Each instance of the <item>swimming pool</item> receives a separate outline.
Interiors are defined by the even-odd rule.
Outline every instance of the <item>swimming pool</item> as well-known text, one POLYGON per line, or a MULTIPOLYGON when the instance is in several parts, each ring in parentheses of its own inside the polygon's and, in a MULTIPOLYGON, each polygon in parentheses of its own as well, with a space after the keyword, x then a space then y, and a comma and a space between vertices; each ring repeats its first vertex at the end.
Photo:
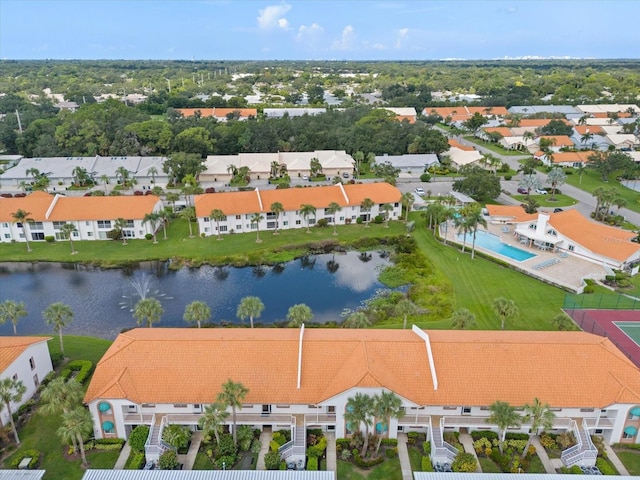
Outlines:
MULTIPOLYGON (((476 233, 476 246, 478 246, 520 262, 534 257, 537 255, 502 242, 498 236, 486 232, 482 230, 478 230, 476 233)), ((472 234, 467 234, 466 243, 470 246, 473 240, 472 234)), ((458 233, 457 238, 461 243, 464 239, 464 235, 458 233)))

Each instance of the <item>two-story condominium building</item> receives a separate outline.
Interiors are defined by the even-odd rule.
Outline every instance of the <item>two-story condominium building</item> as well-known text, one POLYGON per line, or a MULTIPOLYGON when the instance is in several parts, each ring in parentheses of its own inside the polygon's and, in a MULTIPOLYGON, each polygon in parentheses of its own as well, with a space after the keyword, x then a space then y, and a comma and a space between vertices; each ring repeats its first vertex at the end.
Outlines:
POLYGON ((152 226, 143 222, 145 215, 154 212, 160 212, 163 208, 163 204, 159 197, 151 195, 145 196, 115 196, 67 197, 59 194, 54 195, 39 191, 22 198, 0 198, 0 242, 26 241, 25 233, 29 241, 42 241, 50 235, 58 240, 64 240, 60 230, 65 223, 73 223, 78 231, 73 234, 73 240, 103 240, 108 238, 107 233, 114 228, 114 222, 119 218, 125 219, 127 223, 122 233, 128 238, 144 238, 152 226), (28 213, 29 222, 24 225, 15 221, 13 214, 20 209, 28 213))
MULTIPOLYGON (((395 439, 398 432, 423 431, 432 443, 432 461, 451 461, 457 451, 443 440, 443 431, 498 429, 487 421, 490 405, 499 400, 519 407, 538 398, 555 412, 554 432, 572 431, 578 440, 578 447, 563 453, 564 464, 595 464, 596 451, 588 434, 602 435, 606 442, 639 443, 640 422, 640 371, 608 339, 584 332, 424 331, 414 326, 412 330, 298 329, 135 329, 119 335, 97 366, 84 399, 94 419, 94 436, 127 438, 134 426, 145 424, 151 426, 147 447, 147 458, 154 461, 162 451, 161 430, 168 424, 184 424, 196 429, 204 407, 214 402, 225 381, 240 382, 249 390, 237 415, 237 424, 292 430, 292 441, 281 449, 283 457, 305 456, 305 428, 321 428, 343 437, 361 428, 345 421, 348 400, 357 393, 372 395, 391 390, 401 399, 403 414, 386 424, 381 418, 370 419, 376 432, 395 439)), ((529 432, 530 424, 525 421, 512 431, 529 432)))
MULTIPOLYGON (((52 364, 47 342, 49 337, 0 337, 0 380, 11 378, 22 382, 26 390, 20 402, 11 402, 11 409, 14 414, 19 407, 31 398, 39 387, 42 380, 52 369, 52 364)), ((9 413, 3 402, 0 406, 0 423, 4 426, 9 425, 9 413)))
POLYGON ((330 223, 342 225, 356 222, 360 217, 364 222, 384 213, 382 206, 386 204, 390 205, 389 219, 397 219, 401 214, 401 192, 395 187, 387 183, 374 183, 370 184, 354 184, 268 190, 256 190, 244 192, 228 192, 200 195, 195 198, 196 215, 198 220, 199 231, 207 236, 230 233, 239 233, 260 230, 303 228, 314 225, 319 220, 324 218, 330 223), (217 222, 211 218, 211 212, 216 209, 222 211, 225 216, 224 220, 217 222), (300 210, 304 204, 315 206, 315 212, 305 217, 300 210), (334 215, 328 212, 327 208, 335 201, 342 209, 334 215), (277 202, 283 205, 284 212, 277 215, 270 207, 277 202), (374 204, 371 210, 364 210, 361 205, 366 198, 371 199, 374 204), (258 225, 250 220, 255 213, 261 213, 264 218, 258 225))

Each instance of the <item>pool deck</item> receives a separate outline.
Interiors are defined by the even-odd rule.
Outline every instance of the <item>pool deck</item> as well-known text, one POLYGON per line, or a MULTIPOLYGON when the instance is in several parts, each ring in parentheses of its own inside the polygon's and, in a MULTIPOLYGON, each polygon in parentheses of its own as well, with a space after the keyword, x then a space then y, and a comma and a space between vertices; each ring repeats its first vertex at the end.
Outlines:
MULTIPOLYGON (((509 245, 536 255, 528 260, 518 261, 490 250, 480 247, 476 244, 476 250, 492 256, 513 265, 530 276, 544 280, 570 289, 577 292, 582 292, 582 278, 600 278, 606 274, 605 269, 600 265, 582 259, 570 254, 563 259, 559 254, 548 250, 544 251, 537 247, 520 244, 514 233, 514 228, 511 224, 508 232, 503 232, 504 224, 488 224, 487 230, 481 227, 478 231, 483 230, 489 233, 498 236, 502 242, 509 245), (535 269, 534 266, 550 260, 558 260, 558 262, 540 269, 535 269)), ((446 235, 446 241, 460 243, 456 238, 457 231, 453 225, 449 224, 447 229, 441 233, 446 235)), ((471 250, 471 245, 467 242, 467 248, 471 250)))

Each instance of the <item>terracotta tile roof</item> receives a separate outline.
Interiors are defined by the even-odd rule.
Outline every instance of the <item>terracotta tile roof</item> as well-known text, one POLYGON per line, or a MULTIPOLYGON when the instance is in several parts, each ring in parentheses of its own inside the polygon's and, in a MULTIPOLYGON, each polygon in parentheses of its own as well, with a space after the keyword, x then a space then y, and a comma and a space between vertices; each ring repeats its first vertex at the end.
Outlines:
POLYGON ((340 186, 335 185, 333 186, 312 187, 300 188, 293 188, 278 190, 266 190, 260 192, 263 200, 264 211, 270 211, 270 206, 275 202, 280 202, 287 211, 299 210, 302 204, 310 204, 318 208, 326 208, 330 203, 334 202, 338 203, 342 208, 348 205, 340 186))
POLYGON ((223 192, 210 194, 198 195, 195 198, 196 217, 203 217, 209 216, 211 211, 215 209, 219 209, 226 215, 233 215, 255 213, 264 211, 260 204, 258 194, 254 189, 254 191, 232 192, 223 192))
POLYGON ((538 142, 543 138, 548 139, 555 139, 555 143, 551 146, 556 147, 560 147, 564 146, 567 147, 574 146, 574 142, 571 139, 571 138, 565 135, 558 135, 556 136, 542 136, 537 139, 537 143, 538 142))
MULTIPOLYGON (((553 163, 581 162, 585 163, 589 162, 589 156, 595 153, 594 151, 578 151, 574 152, 557 152, 553 154, 553 163)), ((545 152, 540 152, 543 157, 545 152)))
POLYGON ((302 354, 301 387, 297 389, 298 329, 154 329, 133 329, 119 336, 98 364, 85 397, 87 403, 98 399, 125 398, 138 403, 209 403, 214 401, 221 385, 229 379, 243 383, 249 390, 245 402, 251 404, 317 404, 353 387, 384 387, 419 405, 456 405, 485 406, 499 399, 520 406, 544 392, 544 401, 556 407, 602 408, 614 403, 640 403, 640 371, 605 338, 581 332, 429 331, 439 389, 434 390, 424 341, 409 330, 306 329, 304 336, 302 354), (478 358, 489 358, 502 368, 493 370, 478 383, 478 358), (527 381, 512 381, 527 371, 527 381), (554 365, 552 375, 549 371, 549 365, 554 365))
POLYGON ((15 336, 17 337, 0 337, 0 373, 5 371, 26 349, 32 345, 43 342, 47 342, 51 337, 15 336))
POLYGON ((503 116, 508 114, 506 107, 502 106, 489 107, 481 106, 467 106, 466 109, 471 116, 477 112, 485 116, 490 115, 496 115, 503 116), (487 108, 491 109, 489 113, 487 113, 487 108))
POLYGON ((586 218, 576 210, 572 209, 550 215, 549 223, 562 234, 594 253, 620 261, 625 261, 640 250, 640 244, 629 241, 638 235, 634 232, 602 224, 586 218))
POLYGON ((486 209, 491 217, 504 217, 512 219, 515 222, 523 222, 533 220, 537 218, 537 215, 526 213, 522 206, 518 205, 493 205, 487 204, 486 209))
POLYGON ((59 197, 48 219, 49 221, 96 220, 108 220, 122 218, 129 220, 142 220, 146 214, 153 212, 157 204, 161 201, 159 197, 153 195, 139 196, 123 196, 59 197))
POLYGON ((472 116, 476 112, 481 114, 484 116, 489 116, 493 115, 504 116, 508 114, 507 109, 503 106, 488 107, 478 106, 473 107, 461 105, 460 106, 448 107, 426 107, 423 111, 423 115, 430 115, 434 112, 444 118, 451 116, 453 121, 461 120, 462 121, 466 120, 472 116), (487 108, 492 108, 489 114, 486 110, 487 108))
POLYGON ((360 205, 365 198, 369 198, 378 204, 391 203, 400 202, 402 194, 396 187, 384 182, 378 183, 352 184, 344 185, 344 189, 349 199, 349 205, 360 205))
POLYGON ((217 108, 203 107, 201 108, 180 108, 175 110, 179 111, 184 117, 189 117, 194 115, 199 111, 202 118, 214 117, 219 118, 226 118, 230 114, 238 114, 240 118, 247 118, 251 116, 257 117, 257 109, 251 108, 217 108))
POLYGON ((42 191, 36 191, 24 197, 18 198, 8 198, 0 197, 0 222, 13 222, 12 214, 21 209, 30 213, 29 217, 36 221, 42 221, 46 220, 45 216, 55 196, 42 191))
POLYGON ((590 133, 594 135, 598 135, 603 133, 603 131, 601 127, 596 125, 577 125, 573 127, 577 134, 582 135, 587 134, 585 133, 590 133))
POLYGON ((509 137, 513 136, 513 134, 510 128, 504 127, 488 127, 483 129, 486 133, 495 132, 499 133, 504 137, 509 137))
POLYGON ((452 147, 457 148, 464 151, 470 151, 474 150, 474 147, 470 146, 463 145, 456 140, 454 139, 449 139, 448 142, 449 146, 452 147))

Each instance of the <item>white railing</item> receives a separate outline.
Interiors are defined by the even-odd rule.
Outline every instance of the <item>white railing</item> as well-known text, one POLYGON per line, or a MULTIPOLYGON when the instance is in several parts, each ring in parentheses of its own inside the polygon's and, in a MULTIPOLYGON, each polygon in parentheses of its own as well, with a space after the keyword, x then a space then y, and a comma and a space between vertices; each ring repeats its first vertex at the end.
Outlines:
POLYGON ((145 454, 148 458, 151 455, 159 455, 162 453, 157 445, 152 445, 152 438, 154 433, 155 427, 156 416, 153 415, 147 439, 145 443, 145 454))
POLYGON ((585 452, 590 458, 591 454, 591 453, 596 452, 596 454, 593 458, 597 457, 597 449, 593 443, 591 439, 591 436, 588 430, 586 419, 583 419, 582 424, 583 431, 587 442, 586 449, 588 450, 585 452))
POLYGON ((569 467, 577 464, 583 462, 583 460, 594 460, 597 456, 597 450, 592 442, 588 431, 586 427, 587 425, 586 419, 583 419, 582 423, 583 429, 581 432, 576 421, 572 419, 571 428, 577 441, 576 445, 562 452, 561 456, 561 460, 565 466, 569 467), (582 435, 584 434, 586 445, 582 440, 582 435))
POLYGON ((306 456, 306 445, 300 445, 296 444, 297 425, 295 416, 290 416, 292 435, 292 440, 286 443, 279 447, 278 452, 281 458, 284 459, 291 456, 306 456))

